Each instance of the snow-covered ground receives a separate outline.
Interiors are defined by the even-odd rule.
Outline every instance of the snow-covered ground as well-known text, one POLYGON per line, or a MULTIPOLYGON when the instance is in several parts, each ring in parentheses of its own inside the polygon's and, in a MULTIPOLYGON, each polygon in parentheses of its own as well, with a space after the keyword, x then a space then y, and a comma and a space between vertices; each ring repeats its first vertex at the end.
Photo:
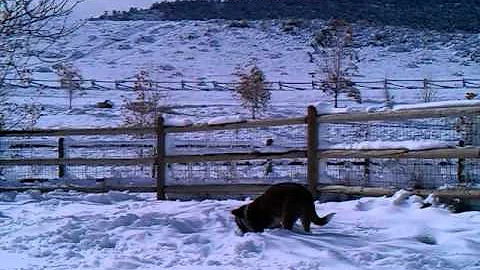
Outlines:
POLYGON ((56 191, 44 194, 33 192, 0 194, 0 269, 216 269, 388 269, 421 269, 425 270, 442 269, 480 270, 480 212, 470 212, 452 214, 440 205, 421 209, 421 198, 400 192, 389 198, 366 198, 343 202, 317 203, 316 208, 319 215, 336 212, 335 217, 324 227, 313 226, 311 235, 304 233, 299 225, 292 232, 280 229, 269 230, 263 233, 239 235, 230 211, 246 202, 233 200, 177 201, 156 201, 153 195, 112 192, 105 194, 83 194, 56 191))

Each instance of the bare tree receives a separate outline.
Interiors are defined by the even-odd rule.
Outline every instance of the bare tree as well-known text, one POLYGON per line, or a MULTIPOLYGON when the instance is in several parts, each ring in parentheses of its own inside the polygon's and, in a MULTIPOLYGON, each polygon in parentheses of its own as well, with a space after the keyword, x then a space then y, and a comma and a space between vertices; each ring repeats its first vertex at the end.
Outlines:
POLYGON ((30 110, 21 109, 25 106, 19 106, 14 103, 9 101, 6 81, 15 80, 28 84, 28 78, 31 72, 30 67, 34 58, 42 60, 42 56, 55 41, 73 32, 79 25, 68 23, 66 20, 74 8, 82 0, 0 0, 0 122, 0 128, 8 128, 15 127, 18 122, 10 118, 23 118, 30 110), (8 125, 4 122, 9 118, 8 125))
POLYGON ((264 73, 260 69, 255 63, 247 72, 240 72, 236 75, 239 77, 239 83, 234 90, 238 93, 242 102, 242 106, 249 109, 251 113, 252 119, 255 119, 258 113, 258 111, 266 108, 271 98, 271 93, 267 86, 266 86, 264 73))
MULTIPOLYGON (((134 76, 135 78, 133 88, 134 99, 128 98, 124 98, 123 104, 121 110, 124 125, 130 127, 152 127, 156 125, 156 120, 160 117, 162 113, 168 113, 172 111, 167 105, 166 94, 158 91, 154 82, 151 80, 148 72, 142 70, 134 76)), ((156 152, 155 148, 146 150, 141 147, 136 149, 136 154, 141 157, 146 156, 151 156, 156 152)), ((135 139, 144 139, 148 138, 148 135, 139 135, 134 136, 135 139)), ((154 165, 151 168, 152 177, 156 174, 154 165)), ((148 168, 141 165, 140 168, 142 171, 148 168)))
POLYGON ((162 95, 160 92, 156 91, 154 83, 149 79, 149 75, 146 71, 141 71, 135 75, 135 80, 133 88, 135 99, 131 99, 125 98, 123 103, 122 110, 123 121, 126 126, 138 126, 143 127, 150 126, 154 126, 156 122, 155 122, 162 112, 168 112, 169 108, 165 104, 166 95, 162 95))
POLYGON ((82 82, 82 76, 78 68, 77 68, 71 63, 63 63, 56 66, 55 71, 60 80, 60 86, 67 90, 68 95, 69 99, 69 109, 72 109, 72 105, 73 95, 75 91, 81 88, 82 82))
POLYGON ((350 78, 359 68, 354 64, 357 60, 354 50, 351 46, 352 40, 352 26, 344 20, 332 19, 328 23, 314 38, 311 44, 314 50, 313 54, 315 62, 320 66, 323 79, 322 86, 323 89, 334 96, 334 107, 338 107, 338 97, 342 92, 352 99, 361 103, 361 95, 359 90, 353 86, 355 85, 350 78))
POLYGON ((428 82, 428 79, 425 78, 423 81, 423 88, 421 89, 420 96, 423 101, 427 103, 428 102, 432 102, 436 97, 438 93, 438 89, 434 89, 436 88, 430 86, 428 82))

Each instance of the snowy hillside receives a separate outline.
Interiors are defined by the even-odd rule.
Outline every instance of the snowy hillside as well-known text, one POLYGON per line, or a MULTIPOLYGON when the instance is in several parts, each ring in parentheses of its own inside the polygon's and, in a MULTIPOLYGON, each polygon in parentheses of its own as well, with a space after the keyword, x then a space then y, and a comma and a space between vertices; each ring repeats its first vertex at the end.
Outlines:
MULTIPOLYGON (((247 28, 231 27, 233 22, 222 20, 207 21, 131 21, 123 22, 101 21, 88 21, 73 35, 60 41, 42 56, 45 60, 70 62, 77 67, 84 79, 101 80, 120 80, 131 79, 142 70, 148 71, 151 80, 172 82, 179 88, 181 80, 209 83, 213 81, 228 83, 238 80, 234 73, 253 59, 264 72, 267 80, 273 82, 309 82, 320 79, 318 65, 310 62, 310 43, 313 35, 326 22, 314 21, 290 31, 284 31, 281 20, 250 21, 247 28)), ((354 82, 389 79, 416 79, 443 80, 469 78, 480 78, 480 60, 478 50, 480 46, 480 36, 473 34, 426 32, 404 28, 386 27, 376 27, 354 24, 354 45, 359 57, 359 73, 353 78, 354 82)), ((118 126, 121 122, 119 109, 125 98, 132 98, 132 92, 103 89, 86 90, 77 93, 73 102, 74 110, 67 111, 66 91, 31 87, 26 89, 15 89, 11 93, 19 103, 35 102, 43 106, 42 116, 36 127, 71 127, 73 122, 79 127, 87 123, 94 126, 118 126), (113 101, 115 108, 108 110, 95 108, 95 104, 106 99, 113 101)), ((167 105, 184 108, 180 113, 197 117, 211 117, 246 113, 231 91, 204 92, 200 91, 168 92, 167 105)), ((267 116, 304 115, 307 104, 330 99, 319 91, 302 91, 278 92, 272 93, 272 107, 267 116)), ((396 103, 413 103, 421 101, 419 90, 401 89, 391 93, 396 103)), ((33 66, 33 79, 59 79, 51 64, 40 62, 33 66)), ((437 93, 438 100, 463 99, 464 87, 458 83, 451 89, 437 93)), ((361 88, 366 107, 385 100, 385 93, 381 90, 373 91, 361 88)), ((107 87, 115 89, 114 84, 106 84, 107 87)))
POLYGON ((418 197, 409 197, 400 192, 391 198, 365 198, 348 202, 316 204, 317 212, 321 214, 336 212, 335 217, 324 227, 312 226, 312 234, 304 234, 298 224, 293 232, 277 229, 259 233, 239 234, 229 211, 246 202, 232 200, 220 201, 156 201, 153 196, 113 192, 99 195, 91 194, 65 193, 59 191, 45 194, 35 193, 0 193, 0 254, 2 270, 21 269, 191 269, 302 269, 306 270, 327 269, 349 269, 380 270, 384 269, 463 270, 480 269, 480 244, 479 239, 480 212, 467 212, 460 214, 453 214, 441 207, 420 208, 422 200, 418 197))
MULTIPOLYGON (((311 81, 312 77, 309 73, 318 71, 318 67, 309 61, 308 52, 312 51, 310 44, 313 34, 325 23, 321 21, 312 21, 310 25, 300 27, 294 31, 283 31, 281 21, 251 21, 248 28, 230 27, 232 21, 218 20, 210 21, 131 21, 127 22, 95 21, 86 22, 84 26, 72 36, 58 44, 52 51, 56 52, 45 56, 50 60, 59 59, 69 59, 78 66, 85 78, 102 79, 124 79, 132 76, 140 69, 145 69, 151 72, 155 80, 197 80, 202 79, 222 81, 230 81, 235 78, 232 74, 237 66, 243 66, 252 59, 256 59, 269 81, 311 81)), ((453 34, 412 30, 405 28, 377 27, 354 25, 354 42, 359 54, 360 62, 359 78, 367 79, 399 78, 403 79, 414 78, 443 79, 462 76, 469 77, 479 77, 478 65, 480 60, 476 51, 480 44, 480 36, 473 34, 453 34)), ((40 70, 47 75, 50 67, 46 66, 40 70)))

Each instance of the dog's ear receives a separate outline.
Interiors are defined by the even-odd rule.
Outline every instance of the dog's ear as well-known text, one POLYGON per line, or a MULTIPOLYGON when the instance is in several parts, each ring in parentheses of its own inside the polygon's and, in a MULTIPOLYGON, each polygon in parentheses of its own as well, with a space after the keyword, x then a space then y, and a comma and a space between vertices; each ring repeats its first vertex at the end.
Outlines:
POLYGON ((244 210, 245 206, 245 205, 238 208, 231 211, 232 214, 237 217, 243 217, 244 215, 244 210))

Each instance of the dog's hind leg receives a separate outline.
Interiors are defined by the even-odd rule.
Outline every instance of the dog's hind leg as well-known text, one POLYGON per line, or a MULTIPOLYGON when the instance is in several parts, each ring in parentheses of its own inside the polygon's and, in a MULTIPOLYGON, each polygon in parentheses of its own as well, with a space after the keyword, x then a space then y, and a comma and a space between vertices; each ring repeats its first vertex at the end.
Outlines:
POLYGON ((309 219, 306 215, 302 215, 301 218, 302 225, 304 229, 305 232, 310 232, 310 228, 311 222, 310 217, 309 219))
POLYGON ((294 224, 299 217, 298 213, 297 215, 296 213, 295 204, 290 203, 287 201, 284 205, 283 207, 281 221, 282 227, 285 229, 292 230, 294 224))

